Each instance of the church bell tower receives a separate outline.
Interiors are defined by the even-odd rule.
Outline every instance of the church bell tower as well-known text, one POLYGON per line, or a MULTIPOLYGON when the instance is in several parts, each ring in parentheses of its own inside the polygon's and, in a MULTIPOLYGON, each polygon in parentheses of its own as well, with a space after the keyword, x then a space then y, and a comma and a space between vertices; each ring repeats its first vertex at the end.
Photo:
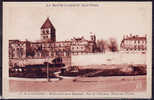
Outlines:
POLYGON ((56 42, 56 31, 49 18, 47 18, 43 25, 42 25, 40 29, 41 29, 41 40, 44 41, 56 42))

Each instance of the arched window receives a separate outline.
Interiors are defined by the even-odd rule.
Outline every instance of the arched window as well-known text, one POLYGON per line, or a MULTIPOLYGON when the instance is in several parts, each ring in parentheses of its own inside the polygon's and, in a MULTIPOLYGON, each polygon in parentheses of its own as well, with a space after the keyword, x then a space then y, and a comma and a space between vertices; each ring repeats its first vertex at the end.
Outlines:
POLYGON ((49 33, 49 30, 47 28, 46 33, 49 33))
POLYGON ((134 40, 134 43, 136 43, 136 40, 134 40))
POLYGON ((43 28, 42 33, 45 34, 45 30, 43 28))
POLYGON ((137 48, 136 44, 134 47, 134 50, 138 49, 137 48))

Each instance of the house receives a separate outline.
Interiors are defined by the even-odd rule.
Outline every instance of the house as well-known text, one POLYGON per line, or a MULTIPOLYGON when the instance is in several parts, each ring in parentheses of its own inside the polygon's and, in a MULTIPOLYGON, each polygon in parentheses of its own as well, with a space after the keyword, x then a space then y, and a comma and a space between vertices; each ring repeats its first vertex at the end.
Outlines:
POLYGON ((128 35, 124 36, 122 41, 121 42, 120 47, 121 51, 130 51, 141 52, 145 52, 146 50, 146 43, 147 45, 146 34, 145 36, 141 36, 135 35, 130 34, 128 37, 128 35))
POLYGON ((95 35, 91 35, 91 40, 88 40, 83 37, 75 38, 75 36, 72 40, 71 38, 71 53, 75 55, 86 53, 94 53, 94 50, 96 46, 96 39, 95 35))

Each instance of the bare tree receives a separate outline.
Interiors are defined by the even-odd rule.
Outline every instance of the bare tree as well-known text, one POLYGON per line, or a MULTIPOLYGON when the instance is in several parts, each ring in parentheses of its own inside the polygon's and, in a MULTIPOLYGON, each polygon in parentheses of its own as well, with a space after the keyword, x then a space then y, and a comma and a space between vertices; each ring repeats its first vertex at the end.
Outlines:
POLYGON ((97 40, 96 45, 96 51, 99 52, 103 52, 103 54, 106 50, 107 41, 106 43, 106 41, 102 39, 103 40, 97 40))
POLYGON ((112 38, 110 38, 109 41, 108 47, 111 52, 115 52, 118 51, 118 45, 116 39, 112 38))

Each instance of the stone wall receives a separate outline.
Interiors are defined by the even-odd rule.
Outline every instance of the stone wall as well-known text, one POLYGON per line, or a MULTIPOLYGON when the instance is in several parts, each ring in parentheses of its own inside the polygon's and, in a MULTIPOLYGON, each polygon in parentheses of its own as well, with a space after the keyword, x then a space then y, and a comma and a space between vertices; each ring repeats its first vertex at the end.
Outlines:
POLYGON ((77 55, 73 55, 72 58, 72 65, 76 65, 80 66, 87 65, 94 65, 98 64, 96 65, 106 64, 110 65, 111 64, 146 64, 146 54, 138 53, 131 53, 117 52, 115 53, 110 52, 106 53, 93 53, 87 54, 77 55))

